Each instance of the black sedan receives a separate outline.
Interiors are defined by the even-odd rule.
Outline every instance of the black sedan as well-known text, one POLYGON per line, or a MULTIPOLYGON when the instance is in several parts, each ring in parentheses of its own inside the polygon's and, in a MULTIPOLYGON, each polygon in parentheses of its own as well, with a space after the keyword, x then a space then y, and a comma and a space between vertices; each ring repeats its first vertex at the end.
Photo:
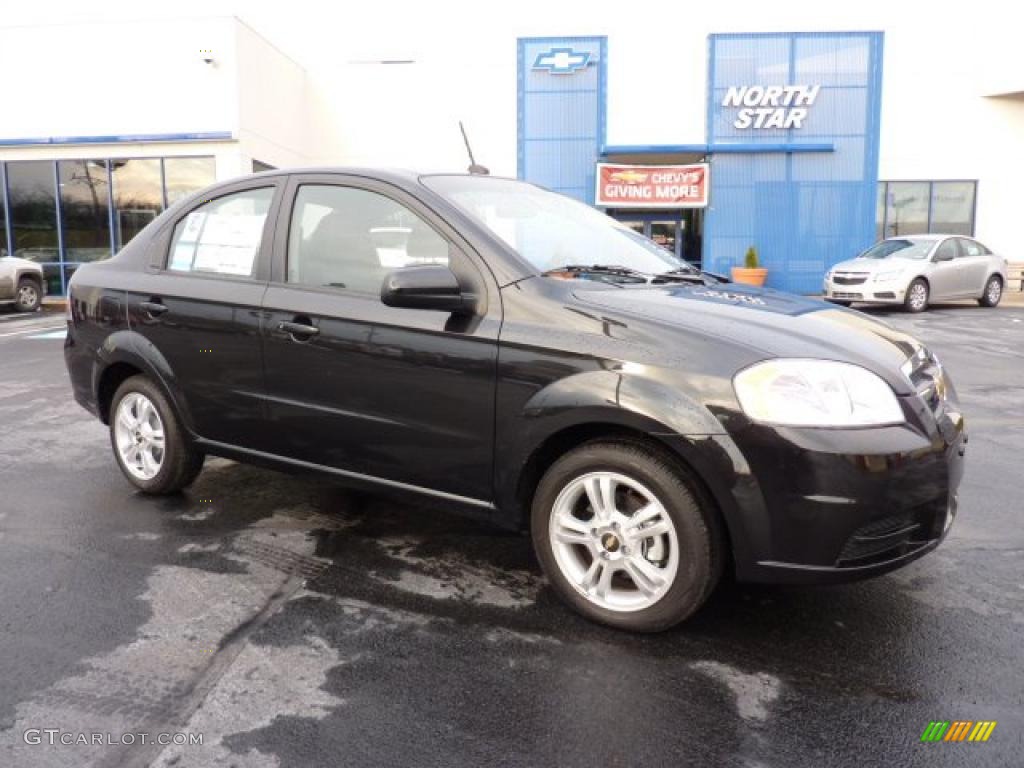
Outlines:
POLYGON ((585 205, 519 181, 477 176, 315 169, 261 174, 211 187, 170 207, 112 260, 83 265, 71 280, 66 360, 76 399, 109 426, 114 456, 129 481, 146 493, 177 493, 195 478, 208 454, 295 471, 318 471, 362 487, 433 497, 530 532, 541 565, 558 593, 586 616, 614 626, 652 632, 673 625, 699 609, 726 568, 742 581, 831 582, 884 573, 937 547, 954 518, 966 436, 954 388, 938 359, 914 339, 862 314, 792 295, 723 282, 700 272, 585 205))

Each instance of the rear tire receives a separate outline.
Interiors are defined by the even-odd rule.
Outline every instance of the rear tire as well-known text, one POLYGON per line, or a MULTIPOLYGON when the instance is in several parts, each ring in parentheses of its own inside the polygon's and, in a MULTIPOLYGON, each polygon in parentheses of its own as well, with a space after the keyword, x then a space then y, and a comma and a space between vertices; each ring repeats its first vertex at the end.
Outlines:
POLYGON ((111 402, 109 422, 111 444, 116 461, 129 482, 145 493, 159 495, 175 493, 191 484, 202 469, 205 455, 192 445, 165 395, 151 380, 141 374, 126 379, 117 389, 111 402))
POLYGON ((1001 301, 1003 290, 1003 286, 1002 279, 997 275, 992 275, 986 283, 982 297, 978 299, 979 306, 990 308, 996 307, 1001 301))
POLYGON ((914 313, 918 313, 924 311, 927 307, 930 293, 928 283, 921 278, 915 278, 908 286, 904 301, 904 306, 907 312, 914 313))
POLYGON ((39 285, 33 280, 29 278, 22 278, 17 285, 15 296, 15 309, 19 312, 35 312, 39 308, 41 301, 41 294, 39 285))
POLYGON ((531 510, 532 539, 540 564, 558 595, 585 617, 611 627, 641 632, 663 631, 691 616, 705 601, 715 587, 722 569, 724 548, 714 511, 706 509, 677 466, 649 447, 634 442, 601 440, 584 444, 561 457, 547 470, 537 487, 531 510))

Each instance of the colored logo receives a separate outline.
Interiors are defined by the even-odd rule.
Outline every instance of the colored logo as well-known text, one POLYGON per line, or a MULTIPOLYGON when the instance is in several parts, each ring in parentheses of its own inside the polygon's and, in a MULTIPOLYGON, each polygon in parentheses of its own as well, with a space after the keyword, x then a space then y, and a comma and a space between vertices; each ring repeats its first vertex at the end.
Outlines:
POLYGON ((570 74, 584 68, 590 63, 591 53, 584 51, 575 51, 571 48, 552 48, 548 52, 538 54, 532 68, 536 70, 546 70, 553 74, 570 74))
POLYGON ((944 741, 961 742, 965 741, 976 742, 987 742, 998 722, 994 721, 935 721, 931 721, 920 737, 921 742, 933 742, 944 741))
POLYGON ((613 171, 609 176, 609 180, 631 184, 643 183, 647 180, 648 174, 633 170, 613 171))

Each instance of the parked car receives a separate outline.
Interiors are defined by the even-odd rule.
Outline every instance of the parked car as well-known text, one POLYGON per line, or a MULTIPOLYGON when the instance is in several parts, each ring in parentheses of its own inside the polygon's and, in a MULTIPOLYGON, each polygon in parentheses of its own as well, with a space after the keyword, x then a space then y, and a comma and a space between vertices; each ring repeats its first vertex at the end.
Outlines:
POLYGON ((146 494, 172 494, 194 481, 208 453, 293 471, 317 471, 355 485, 407 494, 469 509, 504 525, 529 531, 541 566, 559 595, 584 615, 612 626, 645 631, 661 630, 688 617, 706 600, 726 568, 742 581, 835 582, 884 573, 936 548, 954 520, 966 438, 953 385, 937 358, 913 338, 855 312, 817 300, 710 279, 588 206, 522 182, 490 177, 324 169, 261 174, 211 187, 170 207, 112 259, 80 266, 70 282, 70 315, 65 354, 75 399, 108 425, 114 457, 127 479, 146 494))
POLYGON ((982 307, 995 307, 1000 302, 1007 280, 1007 262, 975 239, 961 236, 931 234, 888 238, 877 243, 855 258, 835 265, 825 276, 824 295, 829 301, 846 306, 854 302, 881 304, 902 304, 909 312, 922 312, 931 302, 969 298, 976 299, 982 307))
POLYGON ((0 259, 0 306, 12 306, 18 312, 32 312, 38 309, 45 294, 46 287, 42 267, 37 263, 21 258, 5 256, 0 259))

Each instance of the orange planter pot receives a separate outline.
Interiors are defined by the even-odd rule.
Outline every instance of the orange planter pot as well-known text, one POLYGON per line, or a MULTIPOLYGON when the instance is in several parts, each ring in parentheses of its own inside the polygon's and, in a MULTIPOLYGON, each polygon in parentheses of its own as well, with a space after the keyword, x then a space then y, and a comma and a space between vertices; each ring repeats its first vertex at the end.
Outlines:
POLYGON ((768 268, 757 268, 731 267, 731 275, 733 282, 753 285, 758 286, 763 286, 767 276, 768 268))

